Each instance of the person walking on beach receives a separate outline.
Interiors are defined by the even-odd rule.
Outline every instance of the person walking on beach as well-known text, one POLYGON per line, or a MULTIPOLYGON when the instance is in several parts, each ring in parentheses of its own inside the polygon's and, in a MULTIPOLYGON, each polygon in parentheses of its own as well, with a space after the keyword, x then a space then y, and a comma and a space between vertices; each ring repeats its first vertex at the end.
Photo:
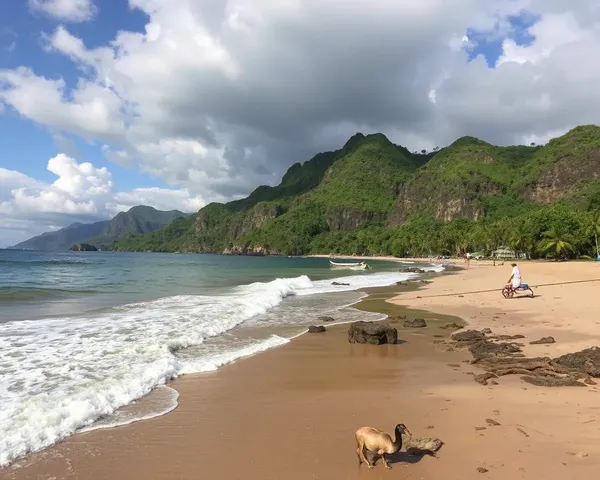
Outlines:
POLYGON ((512 270, 510 278, 508 279, 507 284, 512 284, 512 288, 514 289, 518 288, 521 284, 522 279, 520 270, 516 263, 512 263, 511 266, 512 266, 512 270))

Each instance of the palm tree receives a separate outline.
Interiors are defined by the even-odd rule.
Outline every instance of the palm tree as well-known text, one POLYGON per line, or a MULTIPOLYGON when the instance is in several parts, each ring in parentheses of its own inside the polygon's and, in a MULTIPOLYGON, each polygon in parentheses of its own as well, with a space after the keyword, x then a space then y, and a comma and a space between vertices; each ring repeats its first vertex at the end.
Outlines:
POLYGON ((598 235, 600 234, 600 210, 592 213, 586 232, 587 235, 593 235, 595 240, 596 254, 597 258, 600 254, 598 239, 598 235))
POLYGON ((554 227, 542 234, 543 239, 540 244, 540 249, 545 253, 552 253, 556 260, 567 257, 570 254, 574 253, 574 245, 575 241, 573 236, 560 228, 554 227))
POLYGON ((515 254, 521 253, 525 253, 528 259, 529 259, 532 246, 532 240, 530 234, 527 232, 523 223, 520 223, 515 225, 510 233, 509 239, 508 241, 511 247, 515 250, 515 254))

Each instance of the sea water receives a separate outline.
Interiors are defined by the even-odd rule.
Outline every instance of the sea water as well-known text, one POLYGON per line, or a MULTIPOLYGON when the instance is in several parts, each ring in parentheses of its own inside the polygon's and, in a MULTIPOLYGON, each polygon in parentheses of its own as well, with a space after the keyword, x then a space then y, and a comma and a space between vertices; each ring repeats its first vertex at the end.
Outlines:
MULTIPOLYGON (((254 257, 177 254, 95 252, 45 252, 0 250, 0 466, 5 466, 26 453, 44 448, 80 430, 108 428, 167 413, 177 406, 177 392, 167 386, 168 381, 184 374, 212 371, 231 362, 284 344, 301 333, 321 315, 330 315, 339 323, 382 316, 354 310, 351 306, 362 297, 361 288, 390 285, 410 278, 413 274, 399 273, 398 263, 372 261, 369 271, 332 270, 325 258, 254 257), (333 281, 349 285, 332 285, 333 281)), ((425 269, 440 270, 437 266, 429 265, 425 269)))

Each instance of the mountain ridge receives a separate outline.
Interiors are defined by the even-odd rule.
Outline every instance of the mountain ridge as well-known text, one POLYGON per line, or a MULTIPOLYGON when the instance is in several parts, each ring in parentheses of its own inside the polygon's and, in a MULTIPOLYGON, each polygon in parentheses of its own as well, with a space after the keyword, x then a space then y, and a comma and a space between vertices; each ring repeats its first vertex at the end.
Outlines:
MULTIPOLYGON (((496 146, 471 136, 463 136, 445 147, 431 152, 412 153, 403 146, 395 145, 383 134, 355 134, 338 150, 318 154, 306 162, 291 165, 278 186, 259 186, 246 198, 223 204, 212 203, 204 207, 194 216, 146 235, 137 235, 114 243, 111 248, 121 250, 179 251, 246 254, 365 253, 369 254, 424 253, 428 251, 463 250, 467 248, 488 248, 497 241, 483 238, 500 225, 508 232, 505 223, 526 223, 531 226, 533 243, 540 242, 543 228, 549 229, 553 221, 542 218, 562 218, 569 224, 571 217, 578 216, 577 224, 587 222, 585 212, 600 208, 600 126, 583 124, 541 146, 532 145, 496 146), (424 237, 420 244, 407 239, 408 235, 424 237)), ((506 233, 503 242, 510 243, 506 233)))
POLYGON ((7 248, 14 249, 57 250, 67 250, 74 244, 90 243, 96 246, 103 247, 110 245, 113 241, 120 239, 130 234, 145 234, 164 227, 177 218, 190 215, 177 210, 161 211, 149 206, 139 205, 130 208, 127 212, 120 212, 111 219, 90 223, 75 222, 56 231, 46 232, 7 248))

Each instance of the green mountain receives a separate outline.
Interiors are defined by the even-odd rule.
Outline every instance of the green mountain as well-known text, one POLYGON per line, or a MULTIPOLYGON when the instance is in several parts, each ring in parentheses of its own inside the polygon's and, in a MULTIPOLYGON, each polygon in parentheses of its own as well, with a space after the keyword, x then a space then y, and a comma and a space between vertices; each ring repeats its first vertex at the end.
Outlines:
POLYGON ((90 224, 74 223, 69 226, 53 232, 47 232, 22 242, 10 248, 21 249, 48 250, 67 250, 74 244, 88 243, 100 247, 108 246, 114 241, 132 234, 145 234, 167 226, 175 219, 189 215, 176 210, 168 211, 160 211, 148 206, 136 206, 125 212, 120 212, 110 220, 101 221, 90 224))
POLYGON ((405 254, 454 253, 476 249, 489 251, 502 244, 532 255, 551 255, 548 234, 554 227, 566 235, 561 243, 571 244, 570 255, 593 254, 588 213, 600 208, 600 127, 588 125, 578 127, 542 146, 496 146, 472 137, 462 137, 450 145, 434 152, 419 154, 393 144, 382 134, 354 135, 340 150, 318 154, 307 162, 291 166, 277 187, 261 186, 244 199, 224 204, 212 203, 201 209, 195 216, 182 219, 147 235, 133 235, 112 245, 115 250, 188 251, 239 254, 289 254, 322 253, 405 254))

